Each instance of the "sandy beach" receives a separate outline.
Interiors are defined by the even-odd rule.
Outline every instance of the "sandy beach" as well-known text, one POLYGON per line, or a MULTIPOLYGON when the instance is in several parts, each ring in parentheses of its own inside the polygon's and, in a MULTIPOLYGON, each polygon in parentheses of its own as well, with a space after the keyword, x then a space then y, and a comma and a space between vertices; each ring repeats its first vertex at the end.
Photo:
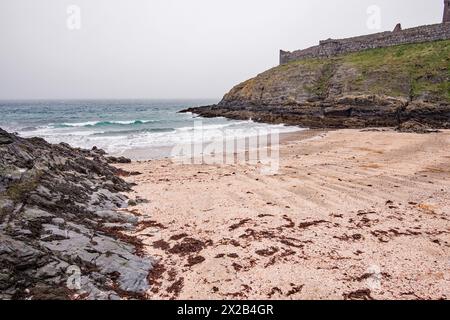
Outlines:
POLYGON ((147 294, 152 299, 450 299, 450 130, 425 135, 394 132, 390 130, 366 131, 365 130, 307 131, 289 135, 283 142, 280 152, 280 171, 274 175, 262 175, 258 167, 245 164, 225 165, 183 165, 172 163, 171 159, 137 162, 120 165, 122 169, 143 173, 126 179, 137 184, 129 198, 138 200, 138 205, 126 209, 141 219, 138 235, 144 244, 143 250, 160 261, 149 277, 152 289, 147 294))

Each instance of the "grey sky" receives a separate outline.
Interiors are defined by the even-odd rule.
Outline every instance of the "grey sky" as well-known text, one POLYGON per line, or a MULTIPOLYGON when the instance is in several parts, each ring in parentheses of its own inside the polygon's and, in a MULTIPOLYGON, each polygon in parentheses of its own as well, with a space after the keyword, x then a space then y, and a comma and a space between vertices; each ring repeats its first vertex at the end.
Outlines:
POLYGON ((234 85, 278 64, 278 49, 293 50, 317 44, 320 39, 354 36, 393 29, 398 21, 405 27, 442 22, 443 0, 182 0, 0 0, 0 99, 139 98, 219 98, 234 85), (67 26, 67 9, 68 5, 77 5, 81 10, 81 30, 69 30, 67 26), (370 30, 367 26, 367 7, 377 5, 381 10, 381 30, 370 30))

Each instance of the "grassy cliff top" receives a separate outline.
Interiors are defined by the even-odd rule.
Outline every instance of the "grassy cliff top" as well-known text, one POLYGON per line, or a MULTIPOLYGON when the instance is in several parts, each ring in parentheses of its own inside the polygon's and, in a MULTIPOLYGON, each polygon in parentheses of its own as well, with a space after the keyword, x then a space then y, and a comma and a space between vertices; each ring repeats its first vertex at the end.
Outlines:
POLYGON ((248 101, 275 104, 301 103, 313 99, 332 99, 347 95, 372 94, 383 95, 411 100, 422 100, 436 102, 450 103, 450 40, 415 44, 410 44, 378 49, 373 49, 355 53, 347 54, 331 58, 308 59, 291 62, 271 69, 233 88, 224 98, 224 103, 233 103, 233 101, 248 101))

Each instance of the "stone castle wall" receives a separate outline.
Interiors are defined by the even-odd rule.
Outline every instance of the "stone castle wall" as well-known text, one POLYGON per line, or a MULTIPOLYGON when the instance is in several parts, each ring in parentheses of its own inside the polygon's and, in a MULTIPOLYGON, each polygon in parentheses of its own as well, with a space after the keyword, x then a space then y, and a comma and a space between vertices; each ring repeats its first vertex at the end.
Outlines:
POLYGON ((444 8, 443 23, 450 23, 450 0, 445 0, 444 3, 444 8))
POLYGON ((446 40, 450 39, 450 23, 444 23, 432 25, 423 26, 392 32, 385 32, 368 35, 338 40, 332 39, 321 41, 319 45, 304 50, 300 50, 292 52, 280 51, 280 65, 288 62, 310 58, 330 57, 346 53, 358 52, 363 50, 387 47, 405 44, 417 43, 441 40, 446 40))

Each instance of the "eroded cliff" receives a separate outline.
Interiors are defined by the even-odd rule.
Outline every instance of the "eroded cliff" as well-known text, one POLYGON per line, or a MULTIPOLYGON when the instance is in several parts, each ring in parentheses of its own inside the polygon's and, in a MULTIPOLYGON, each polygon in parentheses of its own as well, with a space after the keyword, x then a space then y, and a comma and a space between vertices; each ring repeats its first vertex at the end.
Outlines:
POLYGON ((315 128, 320 127, 342 128, 346 127, 395 126, 407 121, 414 120, 433 127, 450 128, 450 40, 417 44, 412 44, 353 53, 331 58, 301 60, 281 65, 238 85, 225 95, 222 101, 217 105, 189 109, 184 111, 195 113, 205 117, 223 116, 234 119, 251 119, 262 122, 291 124, 315 128))

